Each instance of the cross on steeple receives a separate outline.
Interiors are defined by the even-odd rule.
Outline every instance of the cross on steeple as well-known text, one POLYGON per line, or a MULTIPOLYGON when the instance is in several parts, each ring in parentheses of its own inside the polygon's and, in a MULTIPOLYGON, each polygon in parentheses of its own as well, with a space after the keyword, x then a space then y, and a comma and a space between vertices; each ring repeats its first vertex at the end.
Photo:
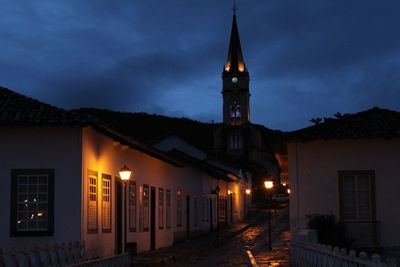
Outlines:
POLYGON ((236 11, 239 9, 236 7, 236 1, 234 0, 233 8, 232 8, 234 15, 236 15, 236 11))

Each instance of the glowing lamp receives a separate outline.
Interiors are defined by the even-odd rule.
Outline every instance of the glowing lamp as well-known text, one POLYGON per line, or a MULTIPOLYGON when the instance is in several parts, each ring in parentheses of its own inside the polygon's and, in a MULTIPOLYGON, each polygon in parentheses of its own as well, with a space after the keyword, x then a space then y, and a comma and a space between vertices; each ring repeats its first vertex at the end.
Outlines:
POLYGON ((282 183, 283 187, 284 186, 288 185, 286 183, 282 183))
POLYGON ((291 192, 291 191, 288 187, 287 192, 289 195, 291 192))
POLYGON ((227 190, 229 191, 227 192, 229 195, 233 193, 232 192, 231 190, 227 190))
POLYGON ((132 171, 125 165, 120 169, 119 174, 122 181, 128 181, 130 179, 132 171))
POLYGON ((242 62, 239 62, 238 66, 238 70, 241 72, 243 72, 245 70, 244 65, 242 62))
POLYGON ((273 181, 265 181, 264 184, 266 188, 267 189, 269 189, 273 188, 274 184, 273 185, 273 181))
POLYGON ((250 189, 246 189, 245 191, 248 196, 251 192, 251 190, 250 189))

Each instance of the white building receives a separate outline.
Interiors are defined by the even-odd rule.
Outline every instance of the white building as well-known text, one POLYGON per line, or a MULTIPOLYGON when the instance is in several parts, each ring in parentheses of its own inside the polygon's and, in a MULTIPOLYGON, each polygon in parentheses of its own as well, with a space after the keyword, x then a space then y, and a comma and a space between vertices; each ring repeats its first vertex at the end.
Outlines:
POLYGON ((339 115, 337 119, 327 119, 322 123, 290 133, 288 146, 289 172, 292 193, 290 201, 290 219, 292 230, 306 228, 307 214, 334 214, 340 221, 344 222, 349 234, 354 240, 354 247, 398 247, 400 243, 398 237, 400 233, 400 217, 395 207, 400 200, 398 189, 400 185, 399 172, 400 152, 400 112, 374 108, 366 111, 350 115, 339 115))
POLYGON ((4 249, 76 241, 85 241, 87 258, 102 257, 120 253, 125 243, 136 246, 138 252, 172 245, 175 242, 216 229, 217 222, 230 224, 244 218, 248 202, 244 191, 249 185, 246 179, 229 170, 209 164, 204 160, 194 158, 183 151, 168 153, 147 146, 108 127, 96 120, 48 105, 0 87, 0 175, 1 179, 0 196, 0 215, 0 248, 4 249), (125 164, 133 171, 131 180, 126 186, 126 205, 122 204, 123 192, 118 172, 125 164), (126 225, 122 222, 125 207, 126 225), (219 205, 217 205, 217 191, 219 191, 219 205))

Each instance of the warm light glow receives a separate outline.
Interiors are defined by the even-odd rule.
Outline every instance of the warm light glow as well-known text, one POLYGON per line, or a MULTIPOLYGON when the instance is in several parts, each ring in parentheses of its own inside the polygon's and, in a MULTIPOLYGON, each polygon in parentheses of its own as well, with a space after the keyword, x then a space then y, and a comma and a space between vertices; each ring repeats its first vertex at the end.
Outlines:
POLYGON ((228 61, 225 66, 225 71, 227 71, 227 73, 230 69, 231 63, 232 62, 228 61))
POLYGON ((241 72, 245 71, 244 70, 244 64, 241 62, 239 62, 238 66, 238 70, 241 72))
POLYGON ((269 189, 273 188, 274 184, 273 185, 273 181, 265 181, 264 184, 267 189, 269 189))
POLYGON ((18 220, 17 223, 20 224, 21 222, 21 220, 18 220))
POLYGON ((245 191, 248 196, 251 192, 251 190, 250 189, 246 189, 245 191))
POLYGON ((227 192, 229 195, 233 193, 232 192, 231 190, 227 190, 229 191, 227 192))
POLYGON ((40 212, 36 215, 40 217, 41 216, 43 216, 43 214, 44 213, 40 212))
POLYGON ((125 165, 124 165, 119 172, 120 177, 122 181, 128 181, 130 179, 132 171, 125 165))
POLYGON ((284 186, 288 185, 286 183, 282 183, 283 187, 284 186))
POLYGON ((289 195, 291 192, 291 191, 288 187, 287 192, 289 195))

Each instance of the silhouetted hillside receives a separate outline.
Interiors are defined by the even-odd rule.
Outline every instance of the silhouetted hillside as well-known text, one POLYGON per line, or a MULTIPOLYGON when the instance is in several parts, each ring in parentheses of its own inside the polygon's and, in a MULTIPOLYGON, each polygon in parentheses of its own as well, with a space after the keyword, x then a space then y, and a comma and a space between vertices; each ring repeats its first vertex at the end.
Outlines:
POLYGON ((138 113, 118 112, 109 110, 92 108, 82 108, 73 112, 75 112, 97 118, 124 134, 132 137, 140 141, 151 145, 163 138, 173 134, 180 136, 194 145, 207 150, 213 148, 213 129, 220 124, 203 123, 185 118, 173 118, 156 114, 138 113))

